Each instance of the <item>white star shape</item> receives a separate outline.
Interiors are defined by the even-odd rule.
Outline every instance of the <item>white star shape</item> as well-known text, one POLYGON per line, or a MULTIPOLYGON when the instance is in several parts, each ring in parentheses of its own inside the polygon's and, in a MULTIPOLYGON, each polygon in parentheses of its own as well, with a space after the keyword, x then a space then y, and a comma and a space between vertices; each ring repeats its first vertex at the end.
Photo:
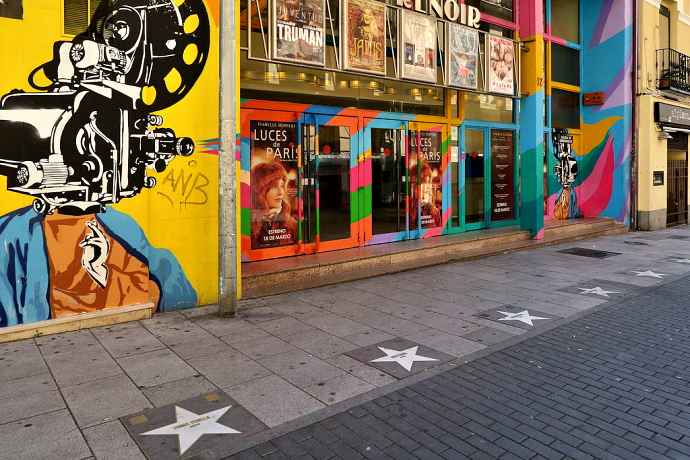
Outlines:
POLYGON ((217 421, 233 406, 227 406, 223 408, 202 414, 197 414, 175 405, 176 422, 141 434, 142 436, 153 435, 174 435, 178 436, 180 455, 182 455, 200 438, 205 434, 240 434, 241 432, 221 424, 217 421))
POLYGON ((678 259, 674 259, 671 261, 678 263, 686 264, 690 264, 690 259, 686 258, 676 258, 678 259))
POLYGON ((531 316, 527 309, 517 313, 512 313, 500 311, 497 312, 501 314, 506 316, 503 318, 499 318, 499 321, 518 321, 531 326, 535 326, 534 325, 532 320, 546 320, 551 318, 540 317, 536 316, 531 316))
POLYGON ((615 291, 609 291, 605 290, 598 286, 597 287, 591 288, 577 288, 582 291, 583 294, 594 294, 605 297, 609 297, 608 293, 609 294, 618 294, 621 292, 615 291))
POLYGON ((410 373, 413 363, 417 361, 438 361, 438 359, 422 356, 417 354, 419 346, 415 346, 404 350, 396 350, 383 347, 377 347, 381 351, 387 355, 370 361, 371 362, 396 362, 410 373))
POLYGON ((633 273, 634 273, 639 277, 648 277, 662 279, 664 278, 662 277, 667 275, 662 273, 657 273, 651 270, 643 271, 635 271, 634 269, 633 273))

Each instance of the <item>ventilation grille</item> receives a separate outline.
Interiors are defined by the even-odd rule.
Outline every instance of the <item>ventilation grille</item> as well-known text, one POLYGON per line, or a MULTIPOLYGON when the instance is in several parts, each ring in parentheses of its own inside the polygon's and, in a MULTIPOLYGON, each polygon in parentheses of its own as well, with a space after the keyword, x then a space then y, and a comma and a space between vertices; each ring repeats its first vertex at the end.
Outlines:
POLYGON ((64 33, 68 35, 77 35, 85 31, 88 26, 90 18, 96 10, 102 0, 64 0, 64 33))

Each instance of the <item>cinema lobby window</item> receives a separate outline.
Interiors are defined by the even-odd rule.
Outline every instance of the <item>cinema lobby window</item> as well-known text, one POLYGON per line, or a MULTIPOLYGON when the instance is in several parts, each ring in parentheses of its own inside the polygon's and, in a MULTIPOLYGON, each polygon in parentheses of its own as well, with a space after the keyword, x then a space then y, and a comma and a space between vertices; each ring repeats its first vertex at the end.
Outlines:
POLYGON ((463 92, 464 116, 466 120, 508 123, 513 123, 513 102, 512 98, 483 94, 463 92))

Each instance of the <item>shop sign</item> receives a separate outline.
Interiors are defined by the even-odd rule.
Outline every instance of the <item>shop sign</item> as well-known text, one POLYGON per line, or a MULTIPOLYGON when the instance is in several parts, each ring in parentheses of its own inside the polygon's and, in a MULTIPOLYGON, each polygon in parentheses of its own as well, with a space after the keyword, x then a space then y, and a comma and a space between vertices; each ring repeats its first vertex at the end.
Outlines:
POLYGON ((602 106, 605 102, 605 92, 591 92, 583 94, 583 106, 602 106))
POLYGON ((655 122, 664 124, 677 125, 679 126, 690 127, 690 109, 657 102, 655 105, 655 122))
POLYGON ((448 23, 448 44, 447 48, 448 64, 448 84, 451 86, 472 89, 477 89, 478 85, 477 71, 478 67, 479 39, 479 34, 477 30, 468 28, 454 23, 448 23))
POLYGON ((274 0, 272 16, 272 53, 274 59, 320 66, 325 65, 325 29, 324 0, 274 0))
POLYGON ((514 218, 514 198, 515 184, 514 180, 515 170, 515 166, 514 162, 515 156, 514 132, 510 130, 502 130, 492 129, 491 134, 492 203, 492 220, 496 221, 503 220, 509 220, 514 218))
POLYGON ((491 92, 509 95, 514 95, 515 91, 515 49, 514 42, 510 39, 490 34, 487 34, 486 51, 488 59, 488 91, 491 92))
POLYGON ((261 249, 295 244, 297 240, 297 175, 299 159, 298 155, 296 122, 259 121, 255 120, 250 122, 250 149, 251 173, 250 178, 251 200, 251 249, 261 249))
POLYGON ((368 0, 344 0, 344 18, 343 29, 345 33, 347 45, 344 49, 344 65, 345 69, 385 75, 386 71, 385 67, 386 59, 385 53, 386 47, 386 23, 385 19, 386 7, 384 3, 368 0))
POLYGON ((433 83, 437 82, 437 39, 436 20, 430 16, 403 10, 401 16, 402 44, 400 48, 401 76, 404 78, 433 83))
POLYGON ((461 3, 457 0, 429 0, 429 11, 424 7, 423 0, 396 0, 397 6, 418 12, 430 14, 432 11, 439 19, 445 19, 452 22, 458 22, 469 27, 478 28, 480 27, 481 14, 478 8, 461 3))

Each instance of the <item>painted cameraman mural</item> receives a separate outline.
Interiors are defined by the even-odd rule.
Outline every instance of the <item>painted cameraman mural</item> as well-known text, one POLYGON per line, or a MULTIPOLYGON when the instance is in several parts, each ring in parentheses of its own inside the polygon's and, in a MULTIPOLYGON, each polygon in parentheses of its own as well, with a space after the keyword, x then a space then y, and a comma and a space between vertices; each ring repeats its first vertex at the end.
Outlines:
MULTIPOLYGON (((53 58, 28 74, 29 91, 12 89, 0 99, 0 175, 5 177, 7 192, 0 191, 1 200, 18 193, 31 202, 0 217, 0 326, 9 326, 121 306, 152 303, 161 311, 198 305, 199 295, 174 252, 153 246, 136 218, 112 207, 146 193, 146 205, 131 209, 150 227, 166 203, 151 192, 170 180, 171 164, 194 165, 195 140, 185 134, 185 123, 169 124, 162 113, 185 99, 203 72, 208 59, 211 35, 209 15, 203 0, 103 0, 94 12, 87 30, 70 41, 56 41, 53 45, 53 58)), ((163 218, 169 222, 181 216, 174 211, 163 218)), ((180 115, 168 110, 179 121, 180 115)))

